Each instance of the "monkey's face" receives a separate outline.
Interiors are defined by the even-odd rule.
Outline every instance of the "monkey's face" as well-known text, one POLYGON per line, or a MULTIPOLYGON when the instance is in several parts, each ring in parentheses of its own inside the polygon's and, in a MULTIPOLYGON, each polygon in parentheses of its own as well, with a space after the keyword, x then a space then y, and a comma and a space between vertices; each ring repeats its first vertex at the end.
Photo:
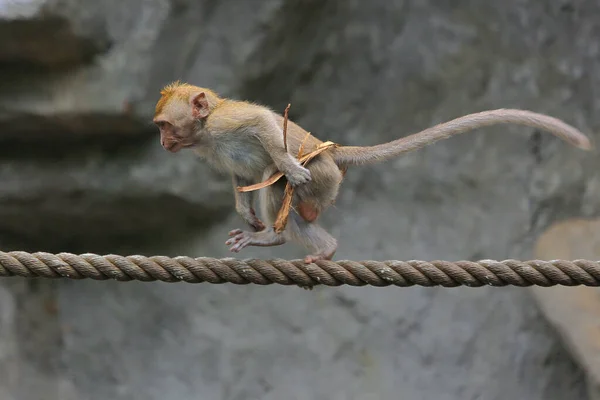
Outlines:
POLYGON ((160 131, 160 139, 162 147, 168 151, 175 153, 182 149, 195 146, 197 142, 196 131, 196 119, 192 114, 192 105, 184 102, 175 102, 173 101, 165 107, 162 113, 156 116, 153 121, 160 131))

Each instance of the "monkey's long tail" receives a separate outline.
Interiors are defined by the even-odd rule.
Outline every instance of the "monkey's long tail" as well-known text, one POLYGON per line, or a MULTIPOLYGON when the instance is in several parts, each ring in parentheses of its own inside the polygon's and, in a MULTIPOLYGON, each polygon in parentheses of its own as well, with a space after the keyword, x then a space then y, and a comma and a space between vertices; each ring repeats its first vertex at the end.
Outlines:
POLYGON ((470 114, 432 127, 406 137, 389 142, 373 146, 341 146, 332 151, 332 155, 338 165, 365 165, 385 161, 405 153, 414 151, 443 139, 472 130, 492 125, 509 123, 527 126, 547 131, 581 149, 590 151, 593 147, 589 139, 579 130, 554 117, 525 110, 511 109, 497 109, 470 114))

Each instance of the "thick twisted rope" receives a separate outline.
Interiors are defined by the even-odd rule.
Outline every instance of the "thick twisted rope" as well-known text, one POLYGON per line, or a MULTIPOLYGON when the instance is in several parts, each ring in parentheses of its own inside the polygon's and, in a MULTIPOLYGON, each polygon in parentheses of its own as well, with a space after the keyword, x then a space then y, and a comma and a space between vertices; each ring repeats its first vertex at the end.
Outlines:
POLYGON ((445 261, 321 261, 306 265, 303 260, 286 260, 278 259, 266 260, 250 259, 244 260, 229 258, 220 259, 203 257, 199 258, 131 255, 131 256, 85 254, 79 255, 68 253, 51 254, 43 252, 29 253, 20 251, 0 252, 0 277, 57 278, 129 281, 161 281, 166 282, 256 284, 262 285, 275 284, 311 287, 316 285, 337 286, 343 285, 360 286, 370 285, 380 287, 393 285, 403 287, 416 285, 452 287, 461 286, 477 287, 484 286, 552 286, 556 285, 575 286, 600 286, 600 261, 578 260, 527 261, 509 260, 498 261, 490 260, 449 262, 445 261))

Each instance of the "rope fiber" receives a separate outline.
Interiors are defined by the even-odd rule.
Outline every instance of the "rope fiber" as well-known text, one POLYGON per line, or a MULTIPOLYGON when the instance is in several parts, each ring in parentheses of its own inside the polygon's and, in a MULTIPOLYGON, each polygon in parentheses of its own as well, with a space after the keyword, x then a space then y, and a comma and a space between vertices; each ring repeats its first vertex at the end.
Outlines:
POLYGON ((183 256, 178 257, 129 255, 131 256, 62 253, 54 254, 42 252, 30 253, 20 251, 0 252, 0 277, 55 278, 130 281, 154 281, 222 284, 222 283, 267 285, 271 284, 294 285, 309 288, 317 285, 336 286, 344 285, 357 286, 438 286, 449 287, 466 286, 470 287, 493 286, 552 286, 556 285, 573 286, 600 286, 600 261, 581 260, 521 261, 511 259, 500 261, 490 260, 449 262, 445 261, 346 261, 321 261, 306 265, 303 260, 273 259, 269 260, 224 258, 220 259, 203 257, 195 258, 183 256))

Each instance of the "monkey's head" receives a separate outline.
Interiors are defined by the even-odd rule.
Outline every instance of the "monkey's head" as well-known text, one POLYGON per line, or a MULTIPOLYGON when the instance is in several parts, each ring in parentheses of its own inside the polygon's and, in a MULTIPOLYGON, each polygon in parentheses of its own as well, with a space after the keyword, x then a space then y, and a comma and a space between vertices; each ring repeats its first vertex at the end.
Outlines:
POLYGON ((200 131, 199 127, 209 115, 218 100, 218 96, 210 90, 187 84, 177 81, 166 86, 161 92, 161 98, 157 101, 153 122, 159 128, 161 144, 166 150, 175 153, 184 148, 194 147, 198 143, 200 131))

